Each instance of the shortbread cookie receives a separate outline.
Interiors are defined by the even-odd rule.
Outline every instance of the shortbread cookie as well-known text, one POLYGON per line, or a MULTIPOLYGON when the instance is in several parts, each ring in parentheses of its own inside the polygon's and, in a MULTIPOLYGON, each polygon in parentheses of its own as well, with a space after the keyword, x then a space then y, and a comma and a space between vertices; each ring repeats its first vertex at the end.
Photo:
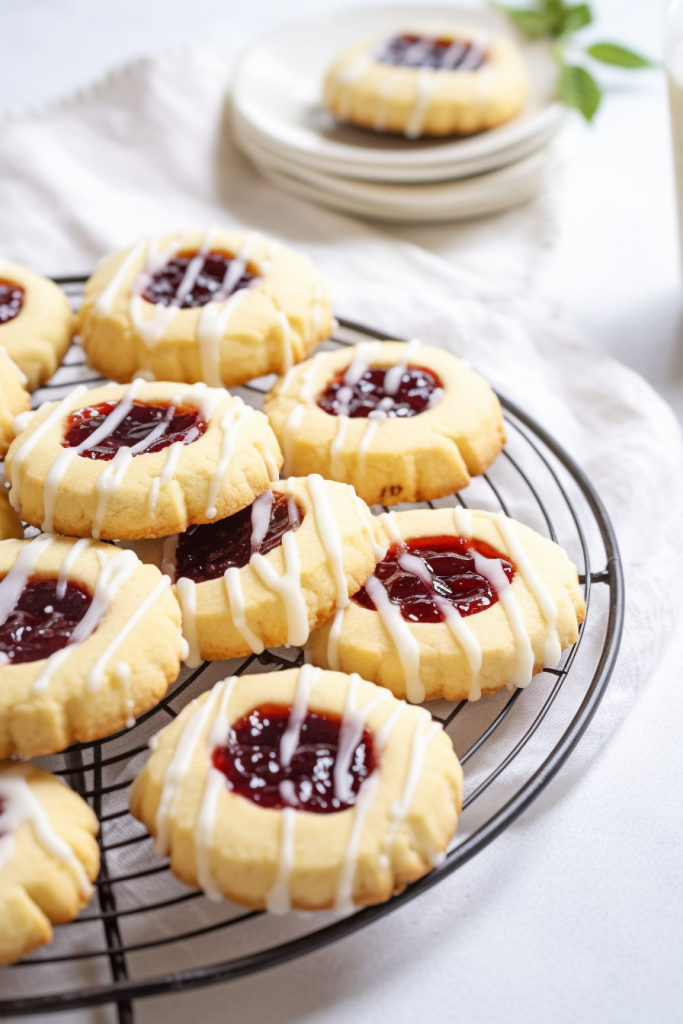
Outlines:
POLYGON ((477 700, 481 694, 528 685, 533 674, 558 664, 562 650, 575 643, 586 611, 575 567, 560 546, 504 515, 459 508, 402 512, 379 517, 391 545, 384 559, 349 604, 335 634, 329 623, 310 635, 306 656, 317 666, 358 672, 365 678, 389 688, 396 696, 415 702, 436 698, 477 700))
POLYGON ((131 789, 131 810, 155 837, 158 856, 171 855, 171 870, 187 884, 202 888, 211 899, 225 897, 243 905, 282 913, 292 908, 304 910, 341 909, 382 902, 440 863, 455 829, 461 804, 462 774, 449 737, 424 709, 411 708, 359 677, 321 671, 307 664, 303 669, 228 679, 191 703, 174 722, 154 738, 153 754, 131 789))
POLYGON ((463 25, 444 30, 436 36, 428 32, 410 31, 383 37, 365 38, 346 49, 330 70, 325 80, 324 103, 337 118, 379 131, 400 133, 412 139, 422 136, 467 135, 497 126, 517 115, 525 105, 528 89, 528 77, 523 58, 514 42, 506 36, 485 34, 479 28, 463 25))
POLYGON ((131 545, 143 560, 153 562, 172 578, 183 613, 183 631, 190 650, 188 665, 195 666, 203 660, 229 659, 285 644, 302 645, 314 627, 346 608, 350 598, 360 588, 385 552, 374 539, 375 518, 349 486, 323 480, 319 475, 304 478, 290 478, 273 485, 250 506, 219 522, 190 528, 186 533, 162 541, 138 542, 131 545))
POLYGON ((167 579, 153 566, 141 564, 132 551, 121 551, 112 545, 42 534, 31 540, 6 540, 0 544, 0 759, 16 754, 26 758, 59 752, 75 741, 89 741, 115 733, 158 702, 177 675, 185 648, 180 632, 181 616, 167 579))
POLYGON ((264 409, 285 454, 284 474, 304 475, 315 472, 327 478, 351 483, 368 505, 428 501, 467 487, 471 476, 484 473, 502 449, 505 437, 500 403, 488 384, 463 362, 443 350, 409 342, 370 342, 339 351, 320 353, 282 378, 265 398, 264 409))
POLYGON ((8 493, 3 483, 3 467, 0 463, 0 541, 12 538, 22 538, 24 534, 23 528, 18 516, 10 504, 8 493))
POLYGON ((27 378, 14 362, 8 355, 5 349, 0 347, 0 458, 4 457, 14 437, 12 426, 13 420, 17 415, 30 409, 30 398, 26 390, 27 378))
POLYGON ((73 332, 73 316, 64 292, 53 282, 16 263, 0 259, 0 345, 26 376, 28 389, 32 391, 48 381, 58 368, 70 343, 73 332))
POLYGON ((0 765, 0 965, 13 963, 53 938, 53 925, 71 921, 90 901, 93 891, 92 883, 99 872, 99 849, 95 838, 99 828, 97 818, 86 802, 54 776, 31 765, 6 762, 0 765))
POLYGON ((137 379, 128 387, 110 385, 90 391, 78 387, 59 403, 49 403, 33 414, 10 448, 6 461, 11 503, 25 521, 48 532, 108 539, 156 537, 183 531, 189 525, 224 518, 248 504, 277 478, 282 459, 279 448, 265 417, 224 390, 167 383, 147 383, 137 379))
POLYGON ((283 373, 331 333, 332 318, 326 286, 310 259, 254 232, 228 231, 213 227, 205 232, 180 232, 134 246, 105 260, 86 285, 79 317, 79 333, 90 364, 107 377, 126 383, 137 374, 152 379, 193 383, 202 381, 214 387, 236 385, 269 372, 283 373))

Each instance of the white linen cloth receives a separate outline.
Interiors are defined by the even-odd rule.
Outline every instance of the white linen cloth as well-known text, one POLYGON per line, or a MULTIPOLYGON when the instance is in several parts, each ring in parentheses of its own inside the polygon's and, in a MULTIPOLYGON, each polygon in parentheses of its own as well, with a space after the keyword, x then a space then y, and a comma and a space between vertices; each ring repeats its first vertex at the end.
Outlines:
MULTIPOLYGON (((211 51, 189 50, 135 62, 84 93, 33 112, 20 112, 0 118, 0 252, 45 273, 87 272, 104 253, 146 235, 180 226, 213 222, 254 227, 308 251, 329 280, 336 313, 402 336, 417 336, 466 358, 501 391, 538 419, 579 461, 602 497, 616 526, 626 572, 628 611, 620 659, 599 713, 563 772, 565 786, 552 789, 555 799, 565 793, 620 723, 658 659, 678 614, 682 561, 678 530, 683 510, 683 453, 678 426, 671 412, 643 380, 579 338, 564 325, 542 318, 514 280, 460 270, 416 247, 393 240, 359 223, 285 196, 263 181, 234 148, 227 125, 224 97, 229 74, 221 59, 211 51)), ((403 910, 399 931, 419 921, 422 900, 403 910)), ((198 900, 187 919, 197 926, 214 911, 198 900)), ((529 762, 519 760, 508 783, 513 789, 529 762)), ((273 922, 273 941, 288 926, 273 922)), ((485 856, 495 863, 498 842, 485 856)), ((154 965, 165 969, 163 950, 154 965)), ((359 955, 348 954, 349 970, 359 955)))

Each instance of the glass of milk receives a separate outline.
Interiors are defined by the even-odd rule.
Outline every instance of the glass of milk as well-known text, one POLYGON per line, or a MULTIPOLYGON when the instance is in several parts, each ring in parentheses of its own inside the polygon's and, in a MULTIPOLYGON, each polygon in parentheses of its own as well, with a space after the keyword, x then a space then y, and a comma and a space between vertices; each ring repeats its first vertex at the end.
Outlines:
POLYGON ((677 197, 681 265, 683 269, 683 0, 672 0, 666 9, 664 26, 665 32, 665 45, 664 49, 668 83, 677 197))

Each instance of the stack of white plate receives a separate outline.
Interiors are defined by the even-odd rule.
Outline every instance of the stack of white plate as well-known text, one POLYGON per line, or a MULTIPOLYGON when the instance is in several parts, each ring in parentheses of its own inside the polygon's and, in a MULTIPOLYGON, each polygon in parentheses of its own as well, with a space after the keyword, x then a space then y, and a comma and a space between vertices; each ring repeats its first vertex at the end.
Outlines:
POLYGON ((240 148, 268 179, 290 193, 334 209, 385 221, 437 221, 463 219, 493 213, 526 202, 541 192, 558 162, 553 142, 562 124, 565 111, 555 99, 556 69, 549 46, 542 42, 529 43, 514 32, 506 18, 496 13, 428 4, 349 11, 288 24, 254 45, 241 60, 234 83, 232 112, 235 137, 240 148), (506 124, 473 137, 411 140, 338 123, 320 103, 325 72, 341 50, 362 36, 389 34, 415 28, 434 33, 455 22, 466 22, 511 35, 522 50, 530 73, 530 94, 524 113, 506 124))

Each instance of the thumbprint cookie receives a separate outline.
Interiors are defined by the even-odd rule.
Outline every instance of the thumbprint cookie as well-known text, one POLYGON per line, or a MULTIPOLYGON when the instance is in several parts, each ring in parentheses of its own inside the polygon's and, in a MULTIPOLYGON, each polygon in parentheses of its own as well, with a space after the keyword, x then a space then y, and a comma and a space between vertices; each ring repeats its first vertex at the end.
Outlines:
POLYGON ((14 437, 13 423, 15 416, 30 410, 30 398, 26 390, 27 378, 14 362, 8 355, 5 349, 0 347, 0 458, 5 456, 14 437))
POLYGON ((93 893, 92 883, 99 872, 99 849, 95 837, 99 829, 98 821, 88 804, 55 776, 32 765, 6 762, 0 765, 0 965, 12 963, 53 939, 53 925, 72 921, 89 902, 93 893))
POLYGON ((528 77, 523 58, 514 42, 504 35, 484 33, 477 28, 462 25, 435 34, 413 30, 360 40, 344 51, 328 72, 324 87, 324 103, 338 119, 379 131, 401 133, 412 140, 422 136, 467 135, 497 126, 516 116, 524 106, 528 90, 528 77))
POLYGON ((281 461, 280 449, 264 415, 222 389, 164 383, 148 383, 138 379, 128 386, 110 385, 89 391, 81 385, 60 402, 45 403, 28 421, 11 446, 6 459, 7 475, 11 484, 10 501, 23 520, 48 532, 108 539, 151 538, 181 532, 191 524, 204 523, 229 515, 250 503, 276 479, 281 461))
POLYGON ((225 680, 187 706, 173 723, 153 738, 153 753, 130 792, 131 811, 153 835, 158 856, 170 855, 172 871, 185 883, 200 888, 212 899, 227 898, 246 906, 283 913, 289 910, 348 909, 384 901, 441 862, 455 830, 461 805, 462 773, 448 736, 426 711, 396 700, 389 692, 360 679, 307 666, 298 669, 225 680))
POLYGON ((106 377, 125 383, 138 374, 153 379, 193 383, 202 381, 213 387, 232 386, 271 372, 281 373, 302 359, 331 332, 332 318, 326 286, 309 258, 259 234, 211 227, 205 232, 180 232, 142 243, 106 259, 86 285, 79 317, 79 332, 89 363, 106 377))
POLYGON ((183 632, 189 647, 188 665, 195 666, 203 660, 229 659, 285 644, 302 646, 311 630, 347 607, 351 596, 358 591, 385 552, 374 537, 376 519, 348 485, 325 481, 319 475, 281 480, 240 512, 214 523, 191 527, 179 536, 131 545, 143 561, 152 561, 171 577, 182 609, 183 632))
MULTIPOLYGON (((1 484, 2 477, 2 473, 0 472, 0 541, 13 538, 19 539, 24 536, 23 528, 18 516, 10 504, 7 489, 1 484)), ((3 467, 0 464, 0 471, 3 467)))
POLYGON ((415 342, 377 342, 362 343, 352 348, 318 354, 280 379, 265 398, 264 409, 284 452, 284 474, 305 475, 316 472, 327 478, 350 483, 368 505, 430 501, 466 487, 471 477, 485 472, 504 446, 505 435, 500 404, 491 387, 464 362, 441 349, 415 342))
POLYGON ((0 543, 0 757, 48 755, 62 750, 75 741, 88 741, 107 736, 134 722, 135 717, 154 706, 177 676, 184 647, 180 631, 181 613, 166 578, 154 566, 142 564, 132 551, 121 551, 112 545, 42 534, 31 540, 6 540, 0 543))
POLYGON ((73 316, 67 299, 62 289, 53 282, 16 263, 0 259, 0 345, 26 376, 28 389, 32 391, 48 381, 56 371, 65 355, 73 334, 73 316))
POLYGON ((350 602, 334 634, 330 622, 312 634, 307 644, 307 658, 320 667, 359 672, 363 677, 390 689, 396 696, 414 702, 437 698, 473 700, 506 687, 526 687, 533 674, 558 664, 563 650, 575 643, 586 611, 575 567, 561 547, 501 513, 471 511, 459 508, 410 511, 380 515, 389 545, 386 555, 350 602))

